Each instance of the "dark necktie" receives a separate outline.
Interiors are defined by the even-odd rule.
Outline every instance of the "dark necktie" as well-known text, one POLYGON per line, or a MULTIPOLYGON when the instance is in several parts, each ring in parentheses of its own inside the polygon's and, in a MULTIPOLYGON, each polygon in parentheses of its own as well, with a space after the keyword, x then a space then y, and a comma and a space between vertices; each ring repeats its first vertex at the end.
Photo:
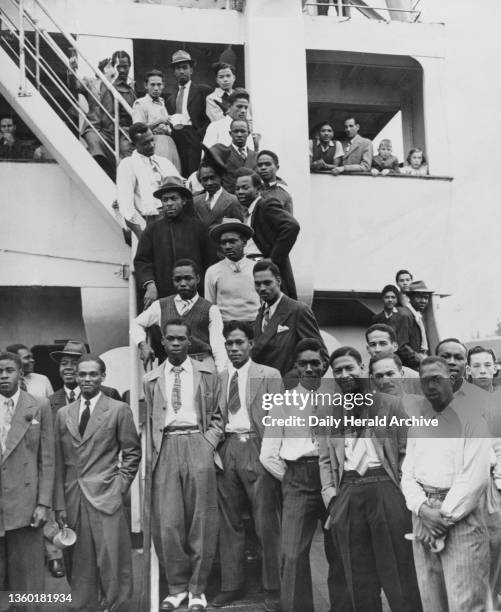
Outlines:
POLYGON ((270 308, 271 308, 268 304, 264 309, 263 313, 262 322, 262 331, 263 333, 270 321, 270 308))
POLYGON ((226 114, 228 109, 230 105, 229 100, 229 94, 225 92, 224 92, 221 97, 222 111, 223 109, 224 114, 226 114))
POLYGON ((236 370, 232 377, 230 381, 229 393, 228 398, 228 409, 231 414, 236 414, 241 407, 238 385, 238 371, 236 370))
POLYGON ((85 400, 85 407, 83 411, 80 419, 79 430, 80 436, 83 437, 89 420, 90 418, 90 402, 89 400, 85 400))
POLYGON ((175 413, 178 413, 182 406, 181 393, 181 385, 180 372, 184 369, 180 366, 174 366, 172 369, 175 375, 171 398, 172 404, 173 409, 175 413))
POLYGON ((76 396, 74 390, 71 390, 69 396, 69 403, 73 403, 76 399, 76 396))

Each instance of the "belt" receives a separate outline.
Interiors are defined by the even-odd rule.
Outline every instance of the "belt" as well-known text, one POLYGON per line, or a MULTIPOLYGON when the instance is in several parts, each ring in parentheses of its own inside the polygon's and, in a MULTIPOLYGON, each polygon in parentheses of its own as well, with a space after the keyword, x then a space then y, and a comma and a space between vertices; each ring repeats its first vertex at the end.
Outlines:
POLYGON ((318 465, 319 457, 317 456, 302 456, 295 460, 285 460, 286 464, 309 463, 317 463, 318 465))
POLYGON ((344 471, 341 484, 357 484, 359 485, 392 480, 383 467, 378 467, 376 468, 368 469, 364 475, 360 475, 357 471, 354 470, 344 471))
POLYGON ((428 500, 429 499, 436 499, 440 501, 444 500, 449 490, 450 489, 444 488, 432 487, 419 483, 423 490, 428 500))
POLYGON ((188 426, 186 427, 178 427, 180 428, 172 427, 165 427, 163 431, 163 435, 186 435, 200 432, 199 426, 188 426))
POLYGON ((242 442, 245 442, 249 440, 249 439, 257 436, 257 433, 253 431, 248 431, 246 432, 226 432, 226 434, 225 434, 227 438, 235 438, 242 442))

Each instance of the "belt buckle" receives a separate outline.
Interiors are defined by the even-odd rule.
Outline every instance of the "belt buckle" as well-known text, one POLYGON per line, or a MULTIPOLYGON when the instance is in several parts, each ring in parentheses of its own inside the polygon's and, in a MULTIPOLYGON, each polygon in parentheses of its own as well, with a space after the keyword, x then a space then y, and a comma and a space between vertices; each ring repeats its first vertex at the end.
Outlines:
POLYGON ((238 440, 241 442, 245 442, 249 440, 250 439, 250 435, 247 433, 239 433, 238 436, 238 440))

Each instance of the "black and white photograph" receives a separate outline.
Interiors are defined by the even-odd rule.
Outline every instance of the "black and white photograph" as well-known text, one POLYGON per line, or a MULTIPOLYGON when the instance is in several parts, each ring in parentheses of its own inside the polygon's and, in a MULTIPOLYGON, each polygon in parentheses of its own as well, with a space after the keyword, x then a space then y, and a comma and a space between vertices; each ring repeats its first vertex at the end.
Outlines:
POLYGON ((501 266, 501 131, 498 124, 501 3, 493 0, 0 0, 0 612, 204 612, 501 612, 501 285, 496 279, 501 266))

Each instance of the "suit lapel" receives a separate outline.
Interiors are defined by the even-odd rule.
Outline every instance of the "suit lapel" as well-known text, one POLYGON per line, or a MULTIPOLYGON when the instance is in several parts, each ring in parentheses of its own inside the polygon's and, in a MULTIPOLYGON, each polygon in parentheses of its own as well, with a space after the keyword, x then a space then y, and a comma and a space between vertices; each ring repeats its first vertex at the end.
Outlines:
POLYGON ((261 382, 265 377, 263 372, 261 368, 256 363, 252 362, 249 369, 247 382, 246 395, 247 405, 250 412, 257 394, 258 390, 262 383, 261 382))
POLYGON ((227 206, 227 202, 223 191, 218 199, 213 209, 209 213, 209 222, 212 223, 216 221, 218 217, 223 217, 227 206))
POLYGON ((80 400, 77 400, 68 406, 67 416, 66 421, 66 426, 71 435, 76 439, 80 440, 81 438, 78 427, 79 423, 79 416, 80 400))
POLYGON ((105 419, 109 408, 107 396, 102 393, 99 399, 91 414, 90 418, 83 436, 81 442, 83 443, 93 436, 96 431, 101 428, 102 424, 105 419))
POLYGON ((1 461, 5 461, 23 437, 29 427, 31 422, 38 412, 37 408, 32 401, 27 393, 21 391, 16 407, 15 407, 10 429, 6 441, 6 448, 1 461))

